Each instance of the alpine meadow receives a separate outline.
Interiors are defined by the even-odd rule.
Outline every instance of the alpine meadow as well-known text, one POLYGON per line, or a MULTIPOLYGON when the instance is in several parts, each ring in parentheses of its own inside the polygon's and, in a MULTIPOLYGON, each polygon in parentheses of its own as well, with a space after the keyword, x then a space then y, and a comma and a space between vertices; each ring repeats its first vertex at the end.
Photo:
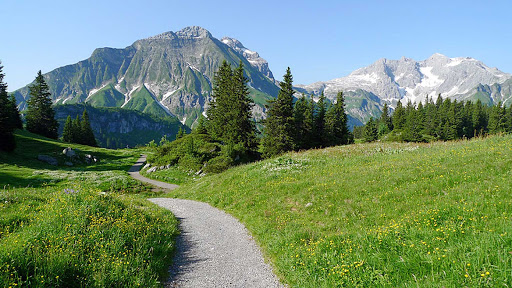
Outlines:
MULTIPOLYGON (((502 11, 510 11, 508 3, 493 3, 497 20, 482 17, 466 3, 458 3, 466 14, 447 12, 453 4, 436 2, 410 7, 410 3, 336 2, 294 3, 293 12, 281 2, 231 5, 184 3, 102 3, 102 9, 86 10, 95 5, 71 3, 27 5, 43 13, 49 11, 61 16, 58 30, 51 21, 34 24, 34 13, 13 3, 5 3, 6 19, 15 15, 27 23, 6 28, 8 45, 0 45, 0 211, 0 287, 466 287, 512 287, 512 75, 499 69, 508 68, 505 55, 490 40, 483 47, 476 38, 499 39, 509 48, 502 11), (197 22, 215 29, 192 26, 160 33, 171 20, 177 24, 197 22), (24 24, 51 32, 46 40, 26 30, 24 24), (473 54, 486 63, 471 57, 445 56, 458 53, 473 54), (72 64, 47 70, 45 60, 55 67, 64 61, 72 64), (504 65, 496 69, 494 54, 500 55, 504 65), (229 36, 213 36, 224 30, 245 42, 229 36), (417 25, 419 16, 435 23, 417 25), (53 34, 66 35, 65 41, 54 39, 53 34), (478 26, 465 18, 480 19, 478 26), (134 9, 140 19, 133 21, 134 9)), ((478 4, 479 10, 489 12, 486 5, 478 4)))

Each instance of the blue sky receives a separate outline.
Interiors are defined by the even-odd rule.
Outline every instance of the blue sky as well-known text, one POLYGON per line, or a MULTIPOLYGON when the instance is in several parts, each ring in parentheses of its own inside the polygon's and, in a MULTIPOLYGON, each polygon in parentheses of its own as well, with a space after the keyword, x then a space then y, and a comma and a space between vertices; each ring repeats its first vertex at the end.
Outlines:
POLYGON ((381 58, 398 59, 403 56, 422 61, 437 52, 452 57, 473 57, 505 72, 512 73, 512 23, 511 19, 512 4, 511 0, 495 1, 411 1, 334 1, 164 1, 130 1, 64 1, 0 0, 2 29, 2 40, 0 44, 0 55, 10 92, 33 81, 38 70, 47 71, 88 58, 96 47, 124 48, 137 40, 168 31, 177 31, 187 26, 198 25, 208 30, 217 38, 228 36, 238 39, 248 48, 257 52, 267 60, 276 78, 281 80, 287 66, 291 67, 295 84, 307 84, 318 81, 324 81, 348 75, 351 71, 368 65, 381 58))

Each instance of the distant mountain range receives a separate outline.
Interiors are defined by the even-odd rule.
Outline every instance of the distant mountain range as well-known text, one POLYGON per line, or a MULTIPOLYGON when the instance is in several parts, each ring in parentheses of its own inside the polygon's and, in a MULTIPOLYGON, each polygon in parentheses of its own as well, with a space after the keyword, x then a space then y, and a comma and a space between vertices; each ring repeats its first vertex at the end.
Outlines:
POLYGON ((334 99, 338 91, 345 91, 348 114, 365 123, 371 116, 376 117, 380 115, 382 106, 387 103, 394 108, 399 99, 405 105, 409 100, 415 104, 425 100, 427 96, 436 99, 440 93, 445 98, 461 100, 475 100, 479 99, 486 104, 491 104, 501 102, 507 104, 512 95, 512 75, 502 72, 495 68, 489 68, 483 63, 472 58, 449 58, 440 54, 434 54, 429 58, 420 62, 404 57, 399 60, 380 59, 371 65, 357 70, 345 77, 339 78, 324 82, 319 82, 308 85, 299 85, 295 88, 301 92, 319 94, 323 90, 327 98, 334 99))
MULTIPOLYGON (((87 103, 96 107, 115 107, 140 111, 162 117, 176 117, 190 128, 206 109, 211 98, 212 82, 216 71, 224 59, 235 66, 242 60, 248 78, 251 95, 257 105, 252 112, 256 119, 265 117, 265 103, 277 95, 279 88, 267 61, 235 39, 227 37, 218 40, 203 28, 195 26, 185 28, 177 32, 167 32, 150 38, 139 40, 124 49, 99 48, 94 51, 91 57, 83 61, 56 69, 44 75, 56 104, 87 103)), ((378 117, 385 102, 394 107, 399 99, 404 103, 423 101, 427 96, 436 98, 438 94, 458 100, 480 100, 487 104, 502 102, 509 105, 512 94, 512 75, 487 66, 474 58, 449 58, 440 54, 435 54, 429 58, 420 62, 407 58, 396 60, 381 59, 369 66, 356 70, 346 77, 305 85, 296 85, 296 97, 303 93, 319 95, 323 90, 328 99, 334 100, 338 91, 344 91, 351 126, 363 124, 371 117, 378 117)), ((14 92, 21 108, 25 107, 29 88, 25 87, 14 92)))

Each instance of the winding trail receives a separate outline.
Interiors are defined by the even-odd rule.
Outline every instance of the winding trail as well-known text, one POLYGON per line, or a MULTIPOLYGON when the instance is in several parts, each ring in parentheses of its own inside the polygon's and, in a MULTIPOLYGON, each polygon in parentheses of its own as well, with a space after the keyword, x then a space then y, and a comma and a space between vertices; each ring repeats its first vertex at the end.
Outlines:
MULTIPOLYGON (((172 265, 169 270, 171 275, 165 287, 283 287, 273 273, 271 267, 265 263, 261 251, 246 229, 240 222, 230 215, 205 203, 196 201, 170 198, 153 198, 148 201, 168 209, 176 216, 179 221, 180 234, 176 239, 176 254, 172 265)), ((144 154, 128 172, 135 179, 163 188, 171 190, 179 187, 176 185, 149 179, 138 173, 146 159, 145 155, 144 154)))

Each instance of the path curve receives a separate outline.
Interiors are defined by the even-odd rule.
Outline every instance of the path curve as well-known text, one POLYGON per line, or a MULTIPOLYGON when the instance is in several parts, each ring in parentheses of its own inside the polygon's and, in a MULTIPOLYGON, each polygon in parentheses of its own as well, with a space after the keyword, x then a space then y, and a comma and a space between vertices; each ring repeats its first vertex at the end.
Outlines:
MULTIPOLYGON (((170 198, 153 198, 148 201, 168 209, 176 216, 179 221, 180 234, 176 239, 176 254, 170 271, 170 278, 165 287, 283 287, 273 273, 271 267, 265 263, 261 251, 244 226, 236 219, 223 211, 213 207, 206 203, 196 201, 170 198)), ((176 189, 177 185, 157 181, 141 176, 138 172, 145 161, 145 155, 141 157, 129 171, 130 175, 136 179, 167 189, 176 189)))

